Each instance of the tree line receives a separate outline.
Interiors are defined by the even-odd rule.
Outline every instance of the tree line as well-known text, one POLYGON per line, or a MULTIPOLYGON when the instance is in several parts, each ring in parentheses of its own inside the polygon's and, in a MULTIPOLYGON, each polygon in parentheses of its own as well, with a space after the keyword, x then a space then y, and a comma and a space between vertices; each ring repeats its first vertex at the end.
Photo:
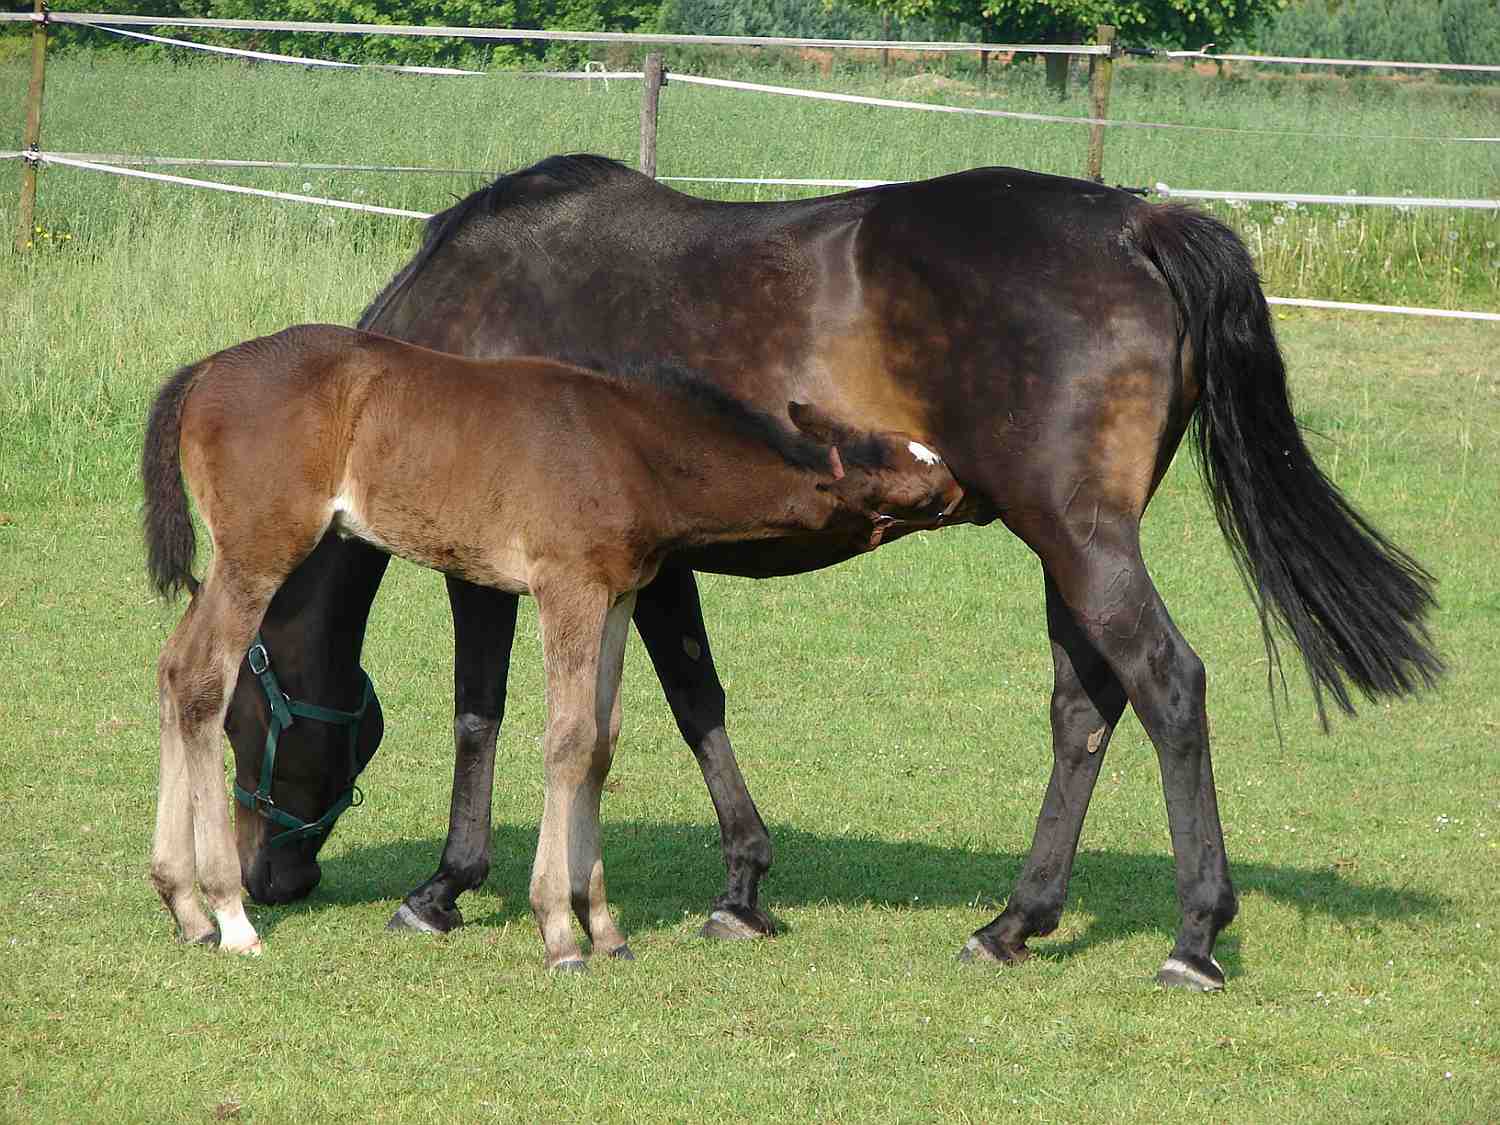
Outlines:
MULTIPOLYGON (((97 6, 119 14, 578 30, 1025 43, 1089 43, 1098 24, 1114 24, 1121 44, 1194 49, 1213 42, 1220 50, 1249 46, 1269 53, 1420 61, 1500 64, 1500 11, 1495 0, 105 0, 97 6)), ((479 41, 239 33, 193 36, 234 45, 338 59, 416 63, 515 65, 531 60, 576 62, 588 48, 563 44, 496 45, 479 41)), ((58 43, 82 42, 101 47, 98 34, 59 29, 58 43)), ((93 0, 77 0, 69 7, 90 8, 93 0)), ((29 7, 24 0, 8 0, 13 8, 29 7)), ((10 24, 14 35, 26 29, 10 24)))

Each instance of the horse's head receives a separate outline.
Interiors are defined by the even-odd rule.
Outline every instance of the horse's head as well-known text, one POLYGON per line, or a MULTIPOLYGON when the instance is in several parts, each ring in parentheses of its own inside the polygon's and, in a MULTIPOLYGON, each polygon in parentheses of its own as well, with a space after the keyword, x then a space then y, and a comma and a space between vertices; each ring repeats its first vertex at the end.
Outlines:
POLYGON ((789 402, 788 414, 796 427, 808 436, 831 447, 830 460, 834 481, 822 486, 848 508, 871 522, 870 547, 904 532, 939 526, 958 506, 965 494, 940 455, 911 435, 892 431, 858 431, 806 403, 789 402))
POLYGON ((283 904, 305 898, 319 883, 322 873, 316 858, 341 812, 362 800, 354 780, 373 757, 384 730, 381 710, 367 679, 359 674, 359 702, 348 712, 303 701, 307 698, 337 699, 353 693, 329 682, 312 682, 301 673, 296 645, 281 644, 274 668, 267 650, 258 643, 242 664, 236 691, 254 693, 257 706, 230 708, 226 729, 235 754, 236 840, 243 885, 253 899, 262 904, 283 904), (283 694, 283 682, 296 684, 297 699, 283 694))

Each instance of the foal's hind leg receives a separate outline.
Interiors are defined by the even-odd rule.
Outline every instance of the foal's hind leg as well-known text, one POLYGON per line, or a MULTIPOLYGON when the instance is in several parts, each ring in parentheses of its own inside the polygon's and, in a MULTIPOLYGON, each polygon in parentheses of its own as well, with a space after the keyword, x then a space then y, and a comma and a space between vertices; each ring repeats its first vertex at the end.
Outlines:
POLYGON ((1177 891, 1182 920, 1174 949, 1158 977, 1164 984, 1207 990, 1223 987, 1223 972, 1212 956, 1215 939, 1236 913, 1214 790, 1208 741, 1204 665, 1177 630, 1150 579, 1140 554, 1137 519, 1129 513, 1111 513, 1100 505, 1084 535, 1063 517, 1016 527, 1037 552, 1080 629, 1113 671, 1158 752, 1175 859, 1177 891))
POLYGON ((1068 884, 1083 822, 1111 734, 1125 707, 1126 696, 1111 668, 1083 632, 1050 577, 1046 580, 1047 621, 1054 665, 1054 687, 1050 705, 1054 764, 1028 859, 1001 915, 974 933, 960 954, 961 960, 982 959, 1017 962, 1030 955, 1025 943, 1030 936, 1046 935, 1056 928, 1066 901, 1068 884))
POLYGON ((745 783, 725 729, 725 694, 713 664, 693 573, 682 567, 664 567, 655 580, 639 592, 634 618, 681 733, 698 762, 718 818, 726 877, 725 889, 715 901, 701 933, 709 938, 738 939, 775 935, 778 923, 758 905, 758 886, 772 863, 772 841, 745 783))
POLYGON ((248 645, 270 598, 270 589, 259 595, 240 590, 218 576, 221 567, 213 565, 191 608, 161 654, 159 673, 162 721, 162 789, 158 814, 158 838, 153 850, 153 881, 188 939, 202 940, 200 910, 184 906, 191 897, 191 879, 182 860, 185 835, 191 836, 197 881, 217 921, 220 947, 230 952, 259 953, 262 945, 244 910, 241 895, 240 867, 229 815, 220 733, 241 654, 248 645), (161 806, 180 802, 187 797, 190 829, 184 833, 182 811, 161 806))
MULTIPOLYGON (((178 708, 174 695, 166 691, 164 677, 159 684, 160 734, 159 790, 151 862, 151 880, 177 926, 180 936, 185 942, 211 944, 217 941, 217 930, 211 918, 203 910, 195 894, 196 856, 193 828, 192 792, 178 708)), ((186 627, 200 602, 195 596, 168 645, 169 649, 186 627)))
POLYGON ((609 768, 618 727, 617 694, 633 596, 611 607, 606 586, 567 580, 535 583, 546 667, 545 801, 529 896, 544 942, 548 968, 579 970, 587 965, 572 932, 568 908, 580 918, 596 949, 629 958, 625 940, 609 914, 604 883, 599 826, 600 795, 609 768))

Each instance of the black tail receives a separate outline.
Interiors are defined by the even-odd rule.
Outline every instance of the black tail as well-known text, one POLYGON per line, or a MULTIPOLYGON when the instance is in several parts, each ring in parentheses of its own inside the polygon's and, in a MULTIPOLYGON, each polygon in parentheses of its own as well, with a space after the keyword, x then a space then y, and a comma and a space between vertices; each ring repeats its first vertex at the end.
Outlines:
POLYGON ((180 589, 195 591, 198 585, 191 572, 197 542, 180 469, 181 405, 197 374, 197 365, 181 368, 166 381, 156 398, 148 417, 141 463, 144 491, 143 520, 147 554, 147 569, 152 583, 163 598, 171 598, 180 589))
POLYGON ((1143 208, 1135 224, 1140 246, 1165 277, 1180 308, 1201 385, 1195 446, 1218 520, 1259 610, 1272 670, 1280 666, 1269 618, 1283 625, 1304 657, 1321 723, 1327 728, 1324 688, 1347 714, 1354 711, 1344 677, 1368 697, 1408 694, 1432 684, 1443 668, 1422 620, 1434 604, 1431 575, 1369 524, 1318 468, 1304 444, 1289 401, 1285 369, 1261 287, 1248 252, 1232 229, 1189 207, 1168 205, 1143 208))

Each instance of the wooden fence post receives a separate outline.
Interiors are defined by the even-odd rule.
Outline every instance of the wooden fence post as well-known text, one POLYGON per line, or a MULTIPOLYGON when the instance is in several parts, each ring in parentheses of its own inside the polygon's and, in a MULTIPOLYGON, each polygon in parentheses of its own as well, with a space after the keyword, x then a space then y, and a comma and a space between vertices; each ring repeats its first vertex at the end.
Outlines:
MULTIPOLYGON (((1091 116, 1097 119, 1107 118, 1112 74, 1116 28, 1109 25, 1098 25, 1096 29, 1096 43, 1110 47, 1109 55, 1090 55, 1091 103, 1091 116)), ((1086 177, 1096 183, 1103 183, 1102 173, 1105 125, 1097 122, 1091 125, 1087 161, 1086 177)))
MULTIPOLYGON (((44 0, 34 0, 34 10, 37 20, 33 25, 31 74, 27 93, 23 148, 29 153, 38 150, 40 142, 42 102, 43 98, 45 58, 48 30, 44 0)), ((25 253, 32 246, 38 162, 27 156, 23 164, 17 229, 15 246, 18 253, 25 253)))
POLYGON ((657 132, 660 89, 665 81, 662 53, 653 51, 646 58, 644 70, 645 75, 640 128, 640 171, 655 179, 657 164, 657 132))

